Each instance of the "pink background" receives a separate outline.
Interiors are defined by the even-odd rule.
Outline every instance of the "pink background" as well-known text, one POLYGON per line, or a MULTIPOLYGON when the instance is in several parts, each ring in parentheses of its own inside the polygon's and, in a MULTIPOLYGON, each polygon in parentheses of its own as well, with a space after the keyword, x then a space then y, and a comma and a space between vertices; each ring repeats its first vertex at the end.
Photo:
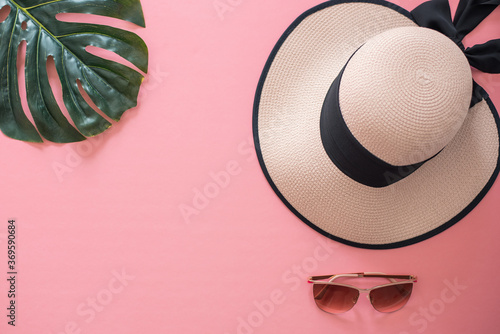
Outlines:
MULTIPOLYGON (((265 179, 254 154, 251 127, 253 99, 258 80, 269 53, 281 34, 298 15, 322 1, 256 0, 142 0, 148 29, 101 18, 85 18, 90 22, 105 22, 134 31, 146 40, 150 51, 150 72, 142 88, 138 107, 126 113, 122 121, 103 134, 84 143, 66 145, 22 143, 0 135, 2 185, 0 189, 0 251, 2 278, 6 272, 7 219, 16 218, 18 226, 17 328, 7 326, 7 286, 5 278, 0 285, 0 332, 30 334, 93 333, 215 333, 226 334, 277 333, 497 333, 500 324, 498 288, 500 244, 499 181, 471 214, 449 230, 421 243, 400 249, 380 251, 358 249, 330 241, 302 223, 279 201, 265 179), (351 311, 338 317, 319 311, 313 301, 307 275, 374 270, 420 276, 407 307, 393 314, 378 314, 363 297, 351 311), (218 13, 215 3, 226 4, 230 10, 218 13), (201 191, 210 195, 203 201, 197 193, 201 191), (190 213, 181 215, 190 206, 190 213)), ((466 46, 499 37, 500 9, 466 39, 466 46)), ((500 107, 500 76, 475 73, 477 81, 489 92, 496 105, 500 107)), ((410 11, 420 0, 396 2, 410 11)))

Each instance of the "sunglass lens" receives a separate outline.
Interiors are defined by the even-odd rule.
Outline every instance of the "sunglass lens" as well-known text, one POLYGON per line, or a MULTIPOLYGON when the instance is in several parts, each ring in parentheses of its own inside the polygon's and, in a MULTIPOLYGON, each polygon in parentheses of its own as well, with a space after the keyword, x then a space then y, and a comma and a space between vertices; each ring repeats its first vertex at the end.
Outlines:
POLYGON ((396 311, 400 309, 406 304, 410 297, 412 291, 413 285, 412 283, 404 283, 400 284, 389 286, 373 289, 370 293, 370 300, 372 304, 375 309, 381 312, 392 312, 396 311))
POLYGON ((315 283, 313 286, 313 293, 316 304, 323 311, 336 314, 345 312, 351 309, 355 304, 359 296, 359 291, 355 289, 347 287, 328 284, 321 284, 315 283))

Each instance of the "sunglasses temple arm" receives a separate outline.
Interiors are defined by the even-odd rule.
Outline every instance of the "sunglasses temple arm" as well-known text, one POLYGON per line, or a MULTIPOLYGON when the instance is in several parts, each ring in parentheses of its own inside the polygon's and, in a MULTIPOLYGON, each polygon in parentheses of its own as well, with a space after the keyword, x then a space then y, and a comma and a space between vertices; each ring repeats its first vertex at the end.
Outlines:
POLYGON ((313 276, 309 277, 308 281, 311 283, 316 280, 332 279, 329 281, 332 281, 335 277, 339 276, 352 277, 375 277, 379 278, 396 279, 416 279, 416 277, 412 275, 390 275, 375 273, 354 273, 352 274, 337 274, 331 275, 313 276))
POLYGON ((340 277, 363 277, 364 273, 351 273, 349 274, 337 274, 329 275, 315 276, 309 277, 308 281, 311 283, 314 283, 311 281, 320 280, 329 279, 330 282, 334 280, 335 278, 340 277))
POLYGON ((380 274, 364 273, 362 277, 373 277, 382 278, 405 279, 413 279, 416 277, 412 275, 390 275, 380 274))
POLYGON ((311 281, 319 280, 323 280, 326 279, 331 278, 336 275, 325 275, 321 276, 313 276, 309 277, 308 281, 311 283, 312 283, 311 281))

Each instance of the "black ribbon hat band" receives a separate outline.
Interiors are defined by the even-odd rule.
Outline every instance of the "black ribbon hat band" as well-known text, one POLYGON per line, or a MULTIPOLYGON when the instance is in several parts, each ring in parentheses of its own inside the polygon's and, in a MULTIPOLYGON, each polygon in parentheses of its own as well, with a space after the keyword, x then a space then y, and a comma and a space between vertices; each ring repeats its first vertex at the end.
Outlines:
POLYGON ((326 152, 334 164, 350 178, 362 184, 373 187, 384 187, 396 182, 411 174, 423 164, 423 162, 406 166, 393 166, 380 159, 367 150, 354 136, 349 129, 342 115, 339 102, 339 91, 341 79, 346 66, 344 66, 337 78, 333 82, 328 92, 323 105, 320 121, 320 130, 322 142, 326 152))
MULTIPOLYGON (((341 80, 346 64, 332 84, 324 100, 320 121, 320 130, 323 146, 331 161, 345 174, 352 179, 362 184, 372 187, 384 187, 394 183, 408 176, 433 157, 425 161, 411 165, 403 166, 393 166, 380 159, 367 150, 354 136, 349 129, 343 118, 339 102, 339 90, 341 80)), ((423 27, 430 28, 442 33, 454 41, 464 52, 471 66, 488 73, 500 73, 500 38, 465 49, 462 43, 463 38, 470 32, 500 4, 500 0, 460 0, 454 20, 451 19, 450 7, 447 0, 432 0, 422 4, 414 9, 411 13, 416 23, 423 27)), ((488 95, 478 84, 474 82, 471 107, 488 95)))

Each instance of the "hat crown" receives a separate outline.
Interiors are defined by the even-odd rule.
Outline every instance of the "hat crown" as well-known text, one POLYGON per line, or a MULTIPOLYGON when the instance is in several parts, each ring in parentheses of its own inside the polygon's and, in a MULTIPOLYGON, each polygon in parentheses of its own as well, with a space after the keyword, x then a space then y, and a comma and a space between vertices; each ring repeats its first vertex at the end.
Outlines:
POLYGON ((472 79, 470 66, 462 50, 449 38, 434 30, 418 27, 404 27, 389 30, 370 39, 356 52, 347 64, 340 83, 339 96, 340 107, 344 120, 352 134, 367 150, 380 159, 394 166, 410 165, 424 161, 432 157, 445 147, 453 138, 460 128, 468 112, 472 94, 472 79))

